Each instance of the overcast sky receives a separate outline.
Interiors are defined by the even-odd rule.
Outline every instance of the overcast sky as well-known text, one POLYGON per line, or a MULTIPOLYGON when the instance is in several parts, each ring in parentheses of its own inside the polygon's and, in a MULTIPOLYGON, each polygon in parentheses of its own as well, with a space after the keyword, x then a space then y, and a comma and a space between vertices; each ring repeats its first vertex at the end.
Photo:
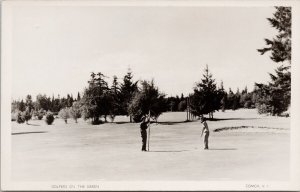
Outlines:
POLYGON ((75 95, 86 87, 92 71, 104 73, 108 77, 107 81, 112 82, 112 75, 117 75, 121 81, 130 66, 135 80, 145 79, 150 80, 154 78, 156 85, 169 96, 183 93, 185 95, 192 92, 196 81, 200 80, 204 69, 207 64, 218 84, 222 80, 226 89, 230 87, 235 91, 238 87, 242 90, 246 85, 249 91, 253 89, 254 82, 269 82, 269 72, 273 72, 277 65, 271 61, 267 55, 261 56, 256 49, 264 47, 264 38, 272 38, 276 33, 265 18, 272 17, 273 7, 230 8, 226 7, 110 7, 41 7, 19 6, 13 8, 13 22, 12 41, 13 52, 12 65, 13 69, 12 98, 17 99, 25 98, 28 93, 34 96, 39 93, 64 96, 68 93, 75 95))

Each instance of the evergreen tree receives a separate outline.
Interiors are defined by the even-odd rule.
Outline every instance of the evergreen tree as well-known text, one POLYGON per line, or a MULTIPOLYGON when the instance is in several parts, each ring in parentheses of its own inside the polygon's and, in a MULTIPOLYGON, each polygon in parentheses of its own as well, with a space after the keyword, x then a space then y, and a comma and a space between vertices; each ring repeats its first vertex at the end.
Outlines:
POLYGON ((91 80, 87 82, 89 83, 89 87, 85 90, 84 94, 81 100, 82 104, 83 104, 82 109, 84 118, 87 119, 91 118, 93 124, 97 124, 101 123, 100 119, 98 119, 102 116, 103 116, 106 123, 107 119, 106 118, 110 113, 112 102, 111 97, 110 90, 106 81, 104 80, 105 76, 100 72, 96 74, 94 73, 91 74, 91 80))
POLYGON ((18 106, 18 110, 22 112, 25 111, 26 107, 25 103, 24 102, 22 98, 21 102, 19 102, 18 106))
POLYGON ((43 109, 47 111, 49 110, 51 101, 49 97, 48 99, 46 95, 38 94, 36 97, 36 109, 38 110, 43 109))
POLYGON ((235 98, 233 91, 232 92, 231 88, 229 88, 229 91, 227 95, 227 104, 226 108, 229 109, 233 109, 234 107, 233 106, 235 98))
POLYGON ((257 50, 262 54, 269 51, 271 52, 271 59, 277 63, 282 62, 281 65, 275 71, 276 74, 270 74, 271 79, 270 83, 266 85, 257 83, 256 86, 256 96, 260 98, 256 98, 257 103, 256 104, 260 113, 269 113, 273 115, 279 115, 283 112, 288 109, 290 104, 291 90, 291 74, 290 70, 291 58, 291 7, 275 7, 277 11, 273 14, 273 18, 268 18, 268 19, 272 26, 278 30, 278 34, 273 40, 265 39, 266 43, 269 47, 257 50), (286 61, 288 63, 282 63, 286 61))
MULTIPOLYGON (((129 113, 128 110, 129 104, 130 104, 133 97, 138 90, 138 89, 137 85, 138 81, 135 82, 131 79, 133 79, 133 76, 131 71, 130 68, 125 76, 124 75, 123 82, 120 88, 120 103, 121 101, 120 113, 123 115, 130 115, 129 113)), ((132 122, 132 120, 131 115, 130 117, 130 122, 132 122)))
POLYGON ((218 91, 217 90, 215 81, 212 77, 212 75, 209 71, 208 67, 207 65, 204 71, 203 78, 202 80, 201 78, 201 82, 197 83, 197 85, 194 89, 194 93, 191 97, 191 111, 194 115, 199 116, 205 114, 209 114, 209 118, 213 118, 213 113, 214 111, 219 109, 221 101, 221 100, 218 95, 218 91))
POLYGON ((176 111, 175 100, 174 102, 174 97, 168 97, 166 100, 166 101, 168 108, 169 111, 176 111))
POLYGON ((249 108, 253 108, 254 104, 252 101, 252 92, 248 92, 247 85, 244 90, 243 89, 240 97, 240 107, 249 108))
POLYGON ((52 96, 50 108, 50 111, 54 111, 55 105, 55 99, 53 94, 52 96))
POLYGON ((240 98, 239 103, 240 107, 244 107, 246 100, 246 98, 248 94, 247 95, 248 90, 247 89, 247 85, 244 90, 243 89, 240 95, 240 98))
POLYGON ((218 98, 220 102, 219 104, 221 105, 219 106, 222 110, 222 112, 224 112, 226 108, 227 98, 227 94, 225 90, 223 85, 223 81, 221 81, 221 84, 219 89, 218 90, 218 98))
POLYGON ((66 105, 66 107, 71 107, 73 103, 74 100, 72 95, 67 94, 66 105))
POLYGON ((52 111, 57 113, 58 112, 59 112, 62 107, 61 108, 61 104, 59 96, 57 97, 59 98, 55 98, 53 102, 53 104, 52 111))
POLYGON ((80 101, 81 99, 80 93, 78 92, 76 101, 80 101))
POLYGON ((68 102, 67 98, 62 97, 60 100, 60 109, 65 108, 68 106, 68 102))
POLYGON ((228 100, 227 102, 227 97, 228 97, 226 92, 225 92, 222 99, 221 100, 221 108, 223 113, 226 109, 226 107, 228 100))
POLYGON ((176 95, 175 99, 174 97, 175 105, 174 111, 179 111, 179 110, 178 106, 179 108, 180 99, 178 95, 176 95))
POLYGON ((266 45, 270 46, 269 47, 263 48, 258 50, 262 55, 267 52, 271 51, 271 56, 270 58, 275 62, 281 62, 286 61, 291 62, 291 11, 291 7, 275 7, 276 11, 273 15, 273 18, 268 18, 268 20, 272 26, 278 30, 278 35, 276 35, 276 37, 271 40, 269 39, 265 39, 266 45))
POLYGON ((290 104, 291 90, 291 84, 290 73, 287 68, 288 67, 284 67, 280 66, 276 71, 276 75, 270 74, 272 81, 268 85, 260 84, 257 83, 256 86, 259 88, 255 90, 258 97, 257 101, 256 101, 258 109, 260 113, 269 113, 272 115, 279 115, 283 112, 287 110, 290 104))
POLYGON ((180 99, 180 101, 184 101, 185 99, 184 95, 183 94, 182 92, 180 99))
POLYGON ((181 111, 185 111, 187 108, 187 101, 185 100, 181 100, 179 104, 178 105, 178 110, 181 111))
POLYGON ((240 96, 241 98, 240 94, 239 87, 234 95, 233 100, 232 109, 235 110, 239 108, 240 108, 240 96))
POLYGON ((117 76, 113 76, 113 80, 110 93, 111 95, 111 101, 110 118, 113 122, 115 117, 116 116, 121 114, 121 104, 120 93, 120 89, 117 76))
POLYGON ((170 110, 173 111, 177 111, 177 109, 176 104, 174 100, 171 100, 170 105, 170 110))
POLYGON ((29 111, 30 113, 32 111, 34 107, 33 108, 33 103, 31 95, 27 95, 26 98, 25 104, 29 111))
POLYGON ((247 85, 244 89, 243 91, 242 89, 242 94, 247 94, 248 92, 247 85))

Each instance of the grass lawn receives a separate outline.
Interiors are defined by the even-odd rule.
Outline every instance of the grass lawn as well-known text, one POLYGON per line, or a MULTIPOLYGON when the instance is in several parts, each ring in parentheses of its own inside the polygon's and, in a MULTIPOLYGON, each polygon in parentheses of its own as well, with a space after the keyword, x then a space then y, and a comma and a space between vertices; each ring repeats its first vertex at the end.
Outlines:
POLYGON ((289 134, 290 124, 290 118, 258 115, 255 110, 247 110, 243 109, 235 111, 218 112, 213 115, 217 120, 207 122, 210 129, 209 150, 203 150, 203 138, 200 138, 201 128, 199 121, 185 122, 186 112, 173 112, 165 113, 158 119, 158 123, 151 124, 150 152, 141 152, 141 140, 139 124, 128 122, 128 117, 117 117, 114 123, 108 123, 100 125, 92 125, 80 119, 77 125, 71 118, 66 125, 62 119, 55 119, 54 125, 48 125, 43 121, 31 120, 29 125, 12 122, 12 179, 18 181, 100 181, 104 180, 111 181, 166 180, 181 180, 198 181, 221 180, 289 180, 289 172, 290 138, 289 134))

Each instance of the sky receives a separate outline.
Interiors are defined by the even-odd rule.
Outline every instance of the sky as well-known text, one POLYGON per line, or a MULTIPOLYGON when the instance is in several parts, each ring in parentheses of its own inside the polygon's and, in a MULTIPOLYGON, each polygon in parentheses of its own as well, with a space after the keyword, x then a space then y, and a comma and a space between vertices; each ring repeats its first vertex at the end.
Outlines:
POLYGON ((256 50, 265 46, 264 38, 271 38, 276 34, 276 30, 272 28, 266 18, 271 17, 275 10, 273 7, 157 7, 87 6, 83 7, 73 6, 15 6, 12 11, 12 99, 24 99, 27 94, 31 94, 34 98, 39 93, 45 94, 49 96, 65 96, 69 93, 75 96, 85 88, 92 72, 101 72, 107 76, 107 81, 112 82, 114 74, 118 77, 120 82, 129 69, 133 72, 134 80, 154 80, 159 89, 168 96, 172 96, 192 93, 196 82, 200 81, 206 64, 219 86, 222 80, 226 91, 230 88, 235 92, 237 88, 244 89, 246 85, 252 91, 255 82, 264 83, 269 81, 268 73, 273 72, 277 65, 271 61, 268 55, 261 56, 256 50))

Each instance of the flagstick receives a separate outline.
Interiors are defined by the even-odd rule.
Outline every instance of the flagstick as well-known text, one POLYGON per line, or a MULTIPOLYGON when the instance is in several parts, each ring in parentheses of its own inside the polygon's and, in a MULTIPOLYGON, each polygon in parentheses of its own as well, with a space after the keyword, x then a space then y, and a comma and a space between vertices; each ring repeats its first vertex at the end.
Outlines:
POLYGON ((150 109, 149 111, 149 125, 148 129, 149 127, 148 134, 148 152, 149 150, 150 146, 149 148, 150 142, 150 109))

